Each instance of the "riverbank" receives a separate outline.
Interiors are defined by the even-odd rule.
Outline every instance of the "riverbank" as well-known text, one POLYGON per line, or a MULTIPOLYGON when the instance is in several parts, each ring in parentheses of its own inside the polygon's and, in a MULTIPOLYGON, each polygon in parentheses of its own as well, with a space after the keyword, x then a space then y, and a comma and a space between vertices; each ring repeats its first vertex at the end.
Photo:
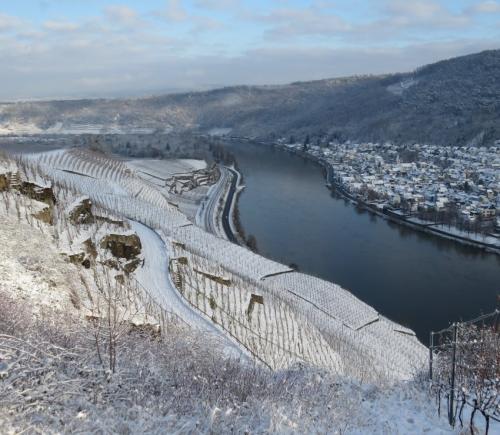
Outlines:
MULTIPOLYGON (((358 198, 345 189, 334 180, 334 172, 331 166, 327 162, 320 158, 305 152, 290 148, 285 145, 276 143, 270 143, 275 148, 290 153, 317 163, 324 169, 325 173, 326 184, 329 189, 337 193, 357 206, 387 220, 421 232, 433 235, 442 238, 455 241, 462 244, 478 248, 490 253, 500 255, 500 238, 495 244, 477 239, 481 236, 474 238, 475 234, 468 234, 452 227, 446 228, 441 224, 423 220, 404 214, 398 210, 394 210, 386 207, 380 207, 379 204, 366 202, 358 198)), ((490 235, 488 239, 494 239, 490 235)))

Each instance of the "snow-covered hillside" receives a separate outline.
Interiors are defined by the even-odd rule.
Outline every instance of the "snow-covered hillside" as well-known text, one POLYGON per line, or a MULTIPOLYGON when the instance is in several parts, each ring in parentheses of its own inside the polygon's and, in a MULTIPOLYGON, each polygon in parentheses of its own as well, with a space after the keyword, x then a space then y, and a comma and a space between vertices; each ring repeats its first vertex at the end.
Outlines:
POLYGON ((0 427, 8 433, 31 430, 46 433, 89 431, 172 433, 200 432, 397 433, 450 433, 444 418, 439 418, 418 373, 425 349, 410 332, 386 319, 339 287, 304 275, 210 235, 189 223, 162 192, 118 162, 101 155, 72 150, 41 155, 31 155, 22 160, 0 159, 0 427))
MULTIPOLYGON (((146 245, 158 250, 151 252, 151 261, 146 257, 146 264, 163 258, 165 262, 163 271, 160 265, 155 268, 159 277, 166 274, 168 258, 188 257, 192 261, 202 262, 206 270, 214 270, 231 277, 231 281, 239 285, 229 286, 223 293, 214 291, 213 282, 205 276, 177 267, 177 279, 185 280, 188 275, 194 283, 191 288, 197 288, 194 295, 177 284, 178 295, 205 322, 216 314, 199 303, 214 298, 216 306, 225 292, 237 296, 229 314, 246 327, 236 331, 233 324, 223 317, 211 321, 217 325, 217 329, 231 341, 271 366, 276 366, 273 362, 281 361, 276 367, 284 367, 299 360, 330 368, 358 379, 369 379, 376 382, 390 382, 411 378, 424 367, 428 350, 416 338, 413 332, 386 319, 347 291, 334 284, 292 271, 289 268, 207 233, 190 222, 172 202, 172 195, 156 183, 137 175, 137 168, 156 177, 162 174, 156 161, 147 170, 148 163, 129 165, 92 151, 69 149, 24 156, 25 170, 31 177, 44 177, 65 188, 88 196, 94 204, 110 212, 144 225, 136 228, 143 232, 143 237, 154 239, 146 245), (272 336, 265 347, 248 338, 245 332, 249 326, 259 337, 272 336), (257 304, 254 320, 248 320, 252 293, 261 296, 265 303, 257 304), (258 306, 263 305, 264 311, 260 312, 258 306), (293 331, 302 334, 299 339, 293 331), (319 355, 330 355, 325 359, 319 355)), ((173 301, 170 285, 153 281, 142 283, 163 309, 171 310, 173 301)), ((177 312, 182 318, 186 313, 181 310, 177 312)), ((163 177, 170 173, 165 168, 163 177)))

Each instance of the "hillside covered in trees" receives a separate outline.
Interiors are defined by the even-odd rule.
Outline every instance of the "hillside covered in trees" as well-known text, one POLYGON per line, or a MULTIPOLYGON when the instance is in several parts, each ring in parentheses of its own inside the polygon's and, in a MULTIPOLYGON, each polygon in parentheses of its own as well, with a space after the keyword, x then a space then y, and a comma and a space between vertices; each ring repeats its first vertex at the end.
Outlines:
POLYGON ((278 86, 247 86, 231 87, 204 92, 177 94, 125 100, 85 100, 7 103, 0 104, 0 133, 7 134, 23 132, 31 133, 112 132, 164 132, 189 130, 203 133, 217 131, 246 136, 266 138, 294 135, 299 140, 309 135, 311 139, 338 140, 392 141, 398 143, 424 142, 442 145, 490 145, 500 138, 500 50, 492 50, 440 62, 422 67, 411 73, 331 79, 278 86))

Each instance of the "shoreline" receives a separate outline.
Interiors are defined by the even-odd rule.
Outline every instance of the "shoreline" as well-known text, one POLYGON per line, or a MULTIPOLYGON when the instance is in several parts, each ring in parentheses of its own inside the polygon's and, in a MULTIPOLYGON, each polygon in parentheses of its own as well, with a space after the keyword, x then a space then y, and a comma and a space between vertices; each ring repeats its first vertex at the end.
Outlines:
POLYGON ((225 234, 229 241, 241 246, 246 246, 242 235, 237 229, 235 222, 235 212, 240 193, 242 192, 243 188, 240 183, 242 177, 240 172, 233 167, 231 168, 226 166, 227 170, 231 173, 232 177, 228 190, 224 197, 224 203, 220 217, 220 222, 225 234))
POLYGON ((229 210, 228 224, 233 236, 235 239, 235 243, 241 246, 246 246, 245 240, 242 233, 237 229, 235 214, 238 208, 238 204, 239 198, 245 187, 245 186, 241 184, 242 174, 234 167, 230 169, 233 173, 233 177, 236 176, 236 182, 229 210))
MULTIPOLYGON (((437 228, 432 227, 433 223, 425 223, 413 222, 398 214, 388 209, 381 209, 369 203, 367 203, 357 198, 335 183, 329 180, 331 167, 326 162, 321 159, 303 152, 296 151, 277 143, 271 143, 272 147, 306 159, 321 166, 325 171, 324 176, 326 180, 326 185, 329 190, 337 193, 342 197, 360 208, 387 220, 417 231, 437 237, 454 241, 463 245, 471 246, 493 254, 500 255, 500 246, 496 246, 488 243, 472 239, 437 228)), ((263 144, 261 141, 256 143, 263 144)))

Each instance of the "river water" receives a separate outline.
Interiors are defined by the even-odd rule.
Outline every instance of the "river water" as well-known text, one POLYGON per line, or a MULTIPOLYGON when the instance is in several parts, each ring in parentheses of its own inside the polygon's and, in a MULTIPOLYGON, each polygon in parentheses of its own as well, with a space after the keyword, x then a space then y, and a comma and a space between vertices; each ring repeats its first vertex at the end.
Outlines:
POLYGON ((447 327, 450 322, 469 319, 495 309, 497 296, 500 292, 500 256, 486 253, 478 249, 415 231, 361 210, 327 189, 321 167, 311 161, 267 146, 244 143, 230 143, 229 148, 236 158, 246 186, 239 198, 240 220, 247 235, 252 234, 256 237, 259 251, 262 255, 286 264, 296 263, 301 271, 339 284, 389 318, 413 329, 424 343, 428 342, 429 331, 447 327))

